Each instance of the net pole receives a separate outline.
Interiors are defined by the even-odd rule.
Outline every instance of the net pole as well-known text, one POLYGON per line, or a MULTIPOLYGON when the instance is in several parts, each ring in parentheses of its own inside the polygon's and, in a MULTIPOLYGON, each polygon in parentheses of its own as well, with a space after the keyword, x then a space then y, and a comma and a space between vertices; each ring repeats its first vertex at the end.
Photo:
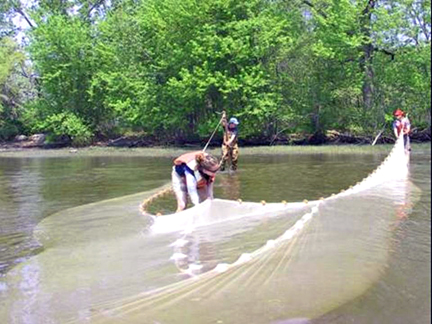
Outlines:
POLYGON ((216 132, 220 124, 221 124, 222 118, 221 118, 218 123, 211 136, 207 142, 203 150, 201 151, 204 152, 205 152, 208 146, 216 132))

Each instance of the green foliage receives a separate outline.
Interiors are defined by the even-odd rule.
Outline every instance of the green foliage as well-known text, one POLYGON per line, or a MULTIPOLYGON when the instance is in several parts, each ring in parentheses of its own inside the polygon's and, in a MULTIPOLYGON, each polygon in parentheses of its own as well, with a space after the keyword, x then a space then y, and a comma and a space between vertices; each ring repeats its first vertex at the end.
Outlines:
POLYGON ((0 140, 9 140, 19 134, 19 128, 15 125, 11 123, 5 123, 5 122, 0 120, 0 140))
MULTIPOLYGON (((38 77, 38 98, 31 102, 21 99, 25 111, 16 115, 16 120, 27 126, 27 131, 48 131, 56 136, 67 135, 84 144, 93 135, 107 135, 141 132, 163 139, 174 138, 191 139, 208 138, 219 120, 221 109, 241 120, 241 137, 270 137, 281 132, 322 132, 331 129, 368 135, 385 125, 387 116, 397 107, 409 112, 412 124, 430 128, 430 0, 396 0, 355 1, 345 0, 284 1, 248 0, 182 0, 52 1, 38 0, 31 14, 36 24, 30 33, 29 53, 38 77)), ((0 50, 0 75, 0 84, 17 85, 16 69, 26 59, 16 46, 8 45, 0 50)), ((3 102, 3 116, 7 115, 10 121, 16 108, 3 102)), ((10 14, 11 6, 3 6, 3 21, 10 14)))
POLYGON ((6 1, 2 0, 4 1, 0 1, 0 39, 4 37, 11 36, 14 32, 14 27, 10 18, 12 14, 13 10, 13 7, 11 1, 6 1))
POLYGON ((47 132, 55 138, 60 138, 64 136, 68 136, 72 141, 73 145, 84 145, 89 143, 91 139, 92 134, 88 127, 85 125, 81 119, 72 113, 60 113, 58 114, 50 115, 47 119, 39 123, 38 128, 47 132))
MULTIPOLYGON (((254 105, 260 104, 258 100, 249 100, 249 96, 256 96, 265 91, 268 83, 265 71, 259 60, 265 51, 269 51, 271 46, 267 40, 275 35, 266 35, 267 45, 259 47, 251 42, 251 38, 258 38, 259 34, 257 26, 265 25, 259 21, 258 0, 249 5, 238 1, 212 1, 208 3, 197 3, 190 1, 166 0, 162 1, 145 1, 132 17, 122 6, 110 14, 105 21, 100 23, 99 36, 95 50, 98 58, 96 70, 89 91, 92 100, 109 109, 118 125, 125 127, 140 127, 147 131, 153 131, 162 136, 193 135, 197 130, 200 136, 207 135, 208 128, 199 125, 205 125, 208 118, 214 118, 216 111, 238 107, 232 112, 238 114, 254 105)), ((276 20, 271 21, 267 14, 262 13, 262 19, 267 19, 265 26, 271 26, 276 20)), ((283 24, 280 18, 277 26, 283 24)))
POLYGON ((93 136, 91 129, 80 117, 70 112, 52 113, 52 108, 47 101, 41 99, 26 103, 26 112, 23 118, 28 133, 46 133, 49 140, 54 141, 67 137, 71 140, 73 144, 78 146, 82 145, 89 144, 93 136))
POLYGON ((25 55, 14 39, 5 37, 0 40, 0 137, 3 139, 9 139, 20 133, 22 129, 21 119, 23 112, 22 104, 32 97, 33 93, 31 89, 31 82, 26 74, 29 73, 29 69, 25 62, 25 55))
POLYGON ((57 114, 66 113, 74 115, 83 120, 90 126, 92 130, 96 130, 99 124, 104 122, 106 116, 103 107, 94 105, 90 100, 89 89, 93 72, 93 56, 91 32, 91 26, 76 18, 69 18, 62 15, 49 17, 31 32, 32 43, 29 49, 37 71, 40 75, 40 88, 45 99, 49 104, 50 114, 57 114))

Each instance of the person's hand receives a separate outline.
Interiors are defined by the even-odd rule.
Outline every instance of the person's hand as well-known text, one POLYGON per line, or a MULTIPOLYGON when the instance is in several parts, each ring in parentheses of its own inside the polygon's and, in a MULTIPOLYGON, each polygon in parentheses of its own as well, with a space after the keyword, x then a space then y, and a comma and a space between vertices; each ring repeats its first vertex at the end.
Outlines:
POLYGON ((224 127, 227 125, 227 120, 226 113, 224 110, 222 113, 222 123, 224 127))

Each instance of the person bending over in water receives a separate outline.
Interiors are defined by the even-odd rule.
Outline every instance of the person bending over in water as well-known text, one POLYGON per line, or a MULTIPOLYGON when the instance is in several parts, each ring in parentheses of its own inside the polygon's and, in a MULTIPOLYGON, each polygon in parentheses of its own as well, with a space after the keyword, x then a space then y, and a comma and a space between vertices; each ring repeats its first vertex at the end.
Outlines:
POLYGON ((215 176, 220 167, 219 161, 213 155, 200 151, 197 151, 184 154, 175 159, 172 174, 172 184, 177 200, 177 213, 185 209, 187 205, 187 196, 189 196, 194 206, 208 198, 209 199, 213 199, 213 183, 215 179, 215 176))
POLYGON ((410 122, 403 111, 399 109, 397 109, 393 112, 393 117, 394 115, 395 119, 393 123, 393 129, 395 137, 398 138, 402 131, 404 142, 404 146, 406 151, 411 151, 409 133, 410 135, 411 127, 410 122))

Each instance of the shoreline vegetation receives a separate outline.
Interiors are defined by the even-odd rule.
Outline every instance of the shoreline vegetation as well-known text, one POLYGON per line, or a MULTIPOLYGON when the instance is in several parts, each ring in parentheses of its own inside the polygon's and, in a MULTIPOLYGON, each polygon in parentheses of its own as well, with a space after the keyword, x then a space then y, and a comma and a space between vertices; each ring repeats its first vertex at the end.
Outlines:
MULTIPOLYGON (((384 0, 350 1, 181 0, 51 1, 34 0, 29 5, 17 0, 0 3, 0 141, 3 148, 43 147, 48 148, 99 146, 132 147, 204 145, 213 132, 222 112, 239 120, 240 146, 273 145, 371 144, 379 133, 383 132, 377 143, 390 143, 394 140, 391 126, 394 110, 402 109, 418 132, 413 134, 413 141, 430 140, 431 116, 431 19, 430 0, 397 0, 393 6, 384 0), (14 143, 13 138, 43 133, 47 141, 24 140, 14 143), (28 26, 16 26, 12 23, 20 16, 28 26), (420 139, 418 134, 425 134, 425 139, 420 139)), ((217 133, 211 144, 215 145, 223 135, 217 133)))
MULTIPOLYGON (((69 155, 73 153, 80 153, 80 155, 106 155, 129 154, 142 156, 163 157, 174 157, 187 150, 201 150, 205 145, 207 141, 157 141, 153 138, 134 136, 124 136, 114 139, 96 141, 90 145, 78 147, 71 146, 71 142, 62 142, 48 143, 39 135, 35 136, 18 138, 13 141, 5 142, 0 142, 0 157, 17 156, 56 156, 69 155)), ((289 136, 270 139, 240 139, 241 154, 246 155, 304 153, 308 154, 321 153, 367 153, 379 151, 385 153, 390 150, 395 139, 387 135, 376 137, 357 136, 339 133, 335 131, 328 131, 326 135, 320 138, 319 142, 311 135, 303 135, 293 134, 289 136), (375 146, 370 145, 376 140, 375 146)), ((414 145, 422 143, 431 143, 430 130, 420 132, 412 132, 411 141, 414 145)), ((221 139, 215 138, 209 145, 208 150, 217 155, 219 154, 221 139)))

